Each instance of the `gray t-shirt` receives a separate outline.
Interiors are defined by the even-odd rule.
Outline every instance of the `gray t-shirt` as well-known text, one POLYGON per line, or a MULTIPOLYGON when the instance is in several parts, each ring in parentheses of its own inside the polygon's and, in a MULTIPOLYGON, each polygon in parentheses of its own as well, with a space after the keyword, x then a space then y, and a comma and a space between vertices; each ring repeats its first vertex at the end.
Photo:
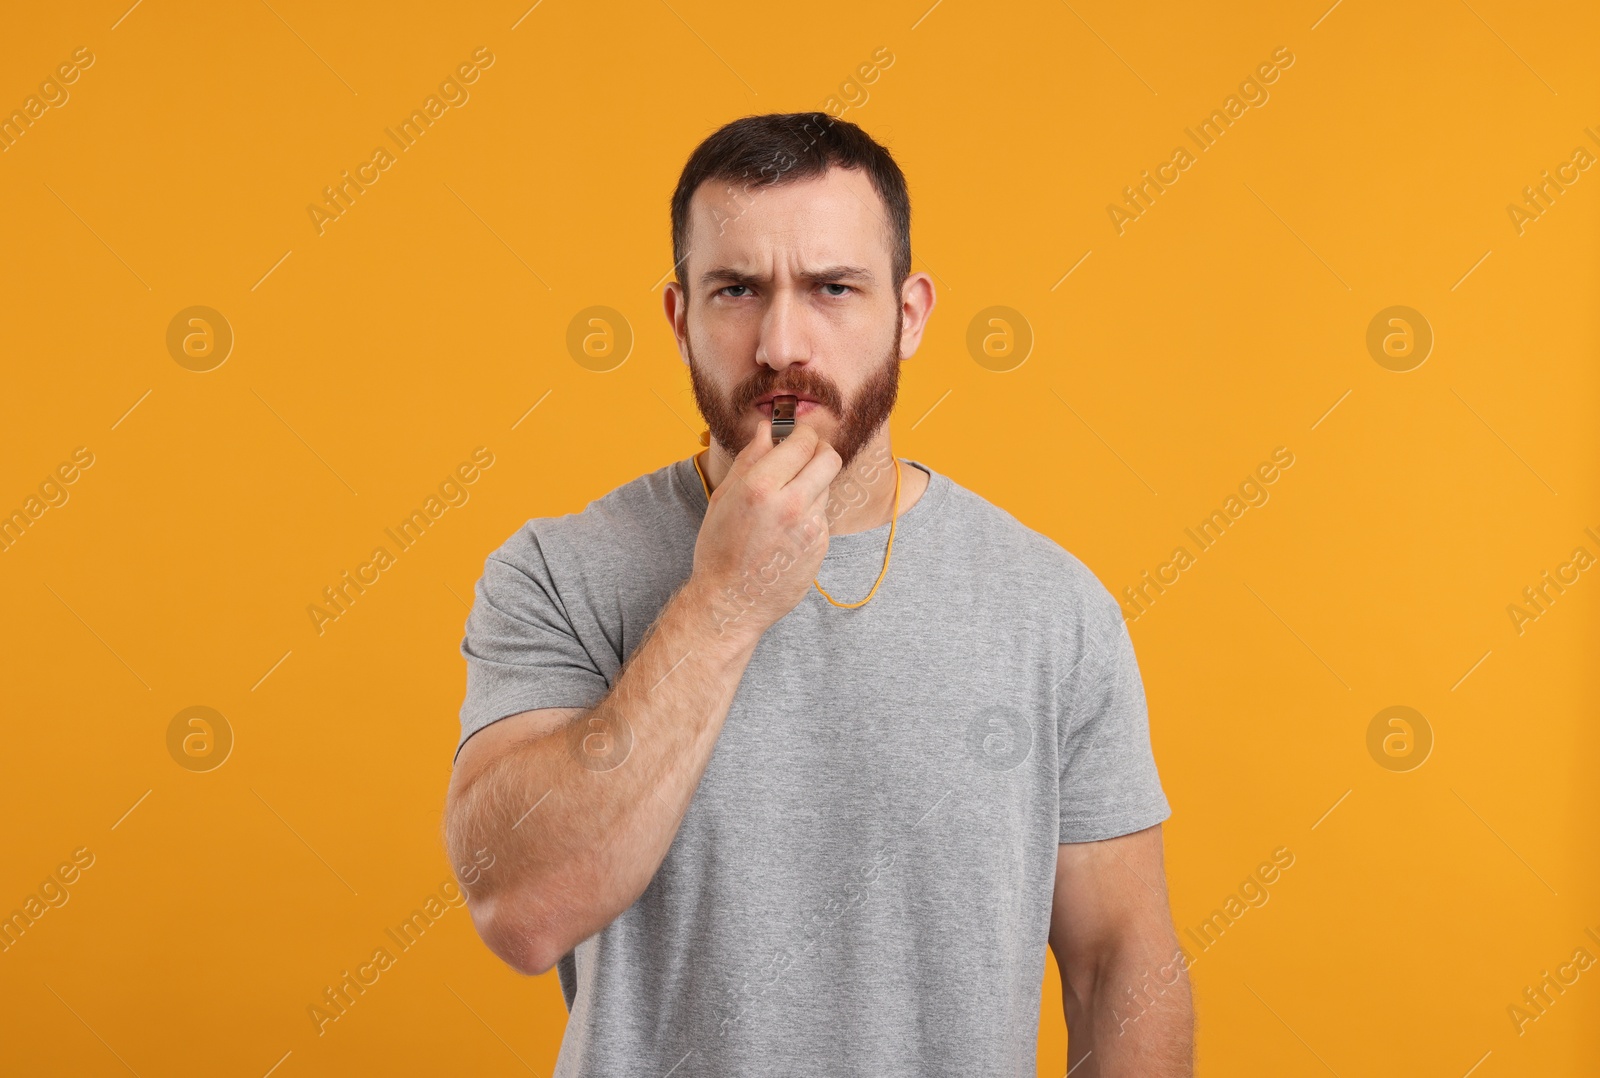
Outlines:
MULTIPOLYGON (((1153 826, 1171 815, 1152 755, 1142 681, 1119 606, 1097 578, 1059 544, 922 463, 907 460, 931 476, 925 492, 898 520, 891 562, 875 597, 859 609, 835 608, 815 588, 763 636, 742 678, 712 756, 662 865, 638 901, 557 965, 569 1012, 555 1078, 867 1075, 1033 1076, 1058 843, 1100 840, 1153 826)), ((596 705, 674 590, 688 577, 707 500, 691 458, 685 458, 623 485, 574 514, 530 520, 487 559, 461 648, 468 662, 461 742, 496 720, 530 709, 596 705)), ((882 567, 889 524, 832 538, 817 580, 839 602, 865 597, 882 567)))

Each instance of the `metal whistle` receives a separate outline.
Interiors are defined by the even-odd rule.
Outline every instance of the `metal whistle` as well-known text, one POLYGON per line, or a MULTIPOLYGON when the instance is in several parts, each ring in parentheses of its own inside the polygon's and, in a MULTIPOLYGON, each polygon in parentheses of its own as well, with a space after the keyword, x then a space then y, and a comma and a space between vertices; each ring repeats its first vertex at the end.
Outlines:
POLYGON ((793 433, 795 426, 795 410, 799 399, 793 395, 777 395, 772 402, 772 415, 771 428, 773 444, 776 445, 793 433))

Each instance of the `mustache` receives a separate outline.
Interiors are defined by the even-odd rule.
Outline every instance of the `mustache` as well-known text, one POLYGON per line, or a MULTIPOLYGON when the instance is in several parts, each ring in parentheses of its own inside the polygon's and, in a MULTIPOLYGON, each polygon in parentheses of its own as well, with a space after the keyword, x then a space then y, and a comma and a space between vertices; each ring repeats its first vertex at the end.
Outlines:
POLYGON ((814 398, 818 403, 837 413, 841 410, 840 396, 836 388, 830 383, 808 377, 783 379, 778 372, 768 372, 753 377, 742 387, 734 406, 741 411, 748 409, 759 398, 770 393, 778 394, 787 393, 814 398))

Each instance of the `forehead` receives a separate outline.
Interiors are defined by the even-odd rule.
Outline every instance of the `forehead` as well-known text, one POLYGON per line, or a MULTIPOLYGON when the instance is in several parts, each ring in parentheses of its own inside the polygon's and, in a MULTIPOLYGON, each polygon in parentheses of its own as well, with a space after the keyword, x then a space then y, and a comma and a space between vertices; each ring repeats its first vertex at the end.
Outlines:
POLYGON ((831 167, 823 174, 772 186, 744 186, 744 180, 708 180, 697 189, 690 203, 686 274, 710 267, 746 265, 753 269, 778 261, 816 264, 851 264, 883 267, 887 276, 890 240, 885 207, 864 170, 831 167))

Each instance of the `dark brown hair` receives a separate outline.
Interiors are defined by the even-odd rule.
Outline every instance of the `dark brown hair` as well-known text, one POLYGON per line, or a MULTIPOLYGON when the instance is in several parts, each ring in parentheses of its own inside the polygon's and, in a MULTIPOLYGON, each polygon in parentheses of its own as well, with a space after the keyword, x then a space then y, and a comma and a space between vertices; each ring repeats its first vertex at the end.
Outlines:
POLYGON ((687 255, 690 202, 695 191, 706 181, 727 183, 730 190, 751 198, 754 189, 823 175, 829 167, 864 169, 887 211, 893 284, 896 295, 911 271, 910 202, 905 177, 888 151, 856 125, 821 112, 751 115, 728 123, 707 138, 690 154, 670 203, 674 263, 681 284, 687 255))

